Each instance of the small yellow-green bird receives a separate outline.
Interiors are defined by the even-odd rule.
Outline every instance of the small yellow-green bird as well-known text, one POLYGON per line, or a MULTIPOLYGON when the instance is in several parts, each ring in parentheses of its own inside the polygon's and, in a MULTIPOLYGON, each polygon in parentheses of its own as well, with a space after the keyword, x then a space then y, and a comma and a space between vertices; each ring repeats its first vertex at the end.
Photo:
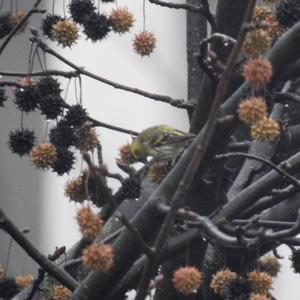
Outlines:
POLYGON ((138 161, 147 162, 146 158, 150 156, 157 160, 169 160, 175 158, 175 157, 183 147, 187 145, 195 136, 191 134, 178 130, 167 125, 157 125, 148 128, 144 130, 132 141, 131 146, 131 151, 134 158, 138 161))

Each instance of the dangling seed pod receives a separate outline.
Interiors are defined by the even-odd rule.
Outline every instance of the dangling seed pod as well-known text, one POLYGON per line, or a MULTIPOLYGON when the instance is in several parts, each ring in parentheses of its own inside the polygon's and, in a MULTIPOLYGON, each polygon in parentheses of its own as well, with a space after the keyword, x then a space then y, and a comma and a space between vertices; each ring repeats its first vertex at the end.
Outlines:
POLYGON ((271 288, 272 286, 272 277, 266 273, 264 272, 256 271, 251 272, 247 273, 247 277, 251 287, 252 291, 253 292, 259 294, 267 294, 271 288))
POLYGON ((26 129, 18 129, 14 131, 10 131, 9 136, 8 145, 12 153, 19 154, 17 155, 22 156, 28 154, 34 146, 35 140, 34 132, 26 129))
POLYGON ((83 24, 84 28, 84 33, 86 34, 87 38, 92 40, 92 42, 97 42, 95 41, 101 40, 107 36, 107 35, 111 30, 111 22, 107 17, 106 15, 102 14, 92 13, 84 22, 83 24))
POLYGON ((121 34, 129 31, 129 29, 133 26, 134 20, 133 14, 129 11, 127 7, 123 7, 119 8, 112 10, 110 17, 110 19, 112 23, 112 27, 114 31, 121 34))
POLYGON ((271 47, 271 39, 267 31, 262 29, 255 29, 257 30, 252 30, 248 32, 246 36, 243 44, 242 51, 245 54, 250 57, 256 57, 258 56, 271 47))
POLYGON ((84 237, 90 240, 93 240, 100 232, 102 228, 103 222, 96 213, 93 212, 89 206, 87 207, 83 207, 77 211, 77 215, 76 218, 78 223, 80 227, 81 232, 84 237))
POLYGON ((33 281, 33 275, 31 274, 24 274, 26 275, 17 276, 15 279, 16 282, 18 286, 22 289, 23 289, 30 285, 33 281))
POLYGON ((54 78, 50 76, 49 76, 41 78, 39 81, 38 81, 36 86, 39 97, 41 97, 54 94, 59 95, 61 91, 60 84, 57 79, 54 78))
POLYGON ((100 271, 104 271, 110 269, 113 265, 113 251, 111 245, 101 244, 92 244, 84 249, 83 252, 82 258, 83 262, 83 265, 89 270, 100 271))
POLYGON ((289 257, 290 262, 291 260, 293 270, 295 273, 299 273, 300 275, 300 249, 295 249, 295 251, 294 249, 289 257))
POLYGON ((56 22, 52 27, 51 35, 53 40, 57 41, 58 44, 63 46, 64 47, 70 47, 74 44, 75 44, 77 40, 79 37, 79 28, 77 24, 73 21, 68 19, 67 19, 56 22))
POLYGON ((36 88, 35 86, 27 86, 29 87, 18 88, 14 91, 15 97, 14 101, 17 106, 19 110, 26 112, 30 112, 35 110, 38 106, 38 102, 39 100, 36 88))
POLYGON ((48 169, 53 166, 57 158, 57 152, 55 146, 49 143, 43 143, 37 145, 33 147, 30 153, 30 158, 34 165, 38 168, 44 169, 48 169))
POLYGON ((54 172, 61 176, 65 174, 68 174, 73 167, 75 160, 75 158, 74 153, 66 148, 61 147, 57 148, 56 146, 57 157, 52 167, 54 172))
POLYGON ((278 122, 272 119, 273 118, 264 117, 264 118, 255 123, 251 126, 251 137, 256 140, 261 142, 274 140, 276 138, 280 135, 280 128, 278 122))
POLYGON ((141 55, 142 56, 149 56, 153 51, 156 46, 156 39, 153 33, 147 31, 143 31, 138 34, 135 35, 133 42, 133 46, 136 53, 141 55))
POLYGON ((51 128, 49 134, 49 139, 51 143, 58 147, 66 147, 66 148, 71 146, 74 145, 75 138, 74 135, 74 131, 72 127, 70 127, 66 120, 63 119, 58 122, 56 126, 51 128))
POLYGON ((70 3, 69 7, 69 11, 74 21, 80 24, 84 23, 84 22, 96 9, 95 5, 94 4, 91 0, 72 0, 70 3))
POLYGON ((236 273, 231 271, 227 268, 219 270, 217 273, 216 272, 213 276, 210 284, 210 288, 217 294, 221 295, 222 297, 224 294, 224 293, 231 283, 231 282, 237 278, 237 274, 236 273))
POLYGON ((60 115, 62 114, 63 110, 63 101, 62 97, 54 94, 45 96, 41 99, 40 98, 39 107, 41 111, 41 114, 45 115, 46 119, 55 119, 60 115))
POLYGON ((131 149, 131 145, 128 143, 126 143, 119 148, 119 152, 117 160, 119 162, 122 164, 128 165, 132 164, 136 162, 136 160, 132 154, 131 149))
POLYGON ((86 191, 84 186, 84 182, 83 182, 81 177, 79 177, 77 178, 68 180, 65 185, 64 188, 64 195, 69 198, 70 201, 73 201, 77 203, 81 203, 86 199, 87 199, 86 191))
POLYGON ((297 0, 284 0, 286 1, 281 1, 277 7, 276 8, 276 12, 277 18, 280 24, 285 27, 288 28, 292 27, 294 24, 300 20, 300 2, 297 0))
POLYGON ((4 102, 6 102, 8 98, 6 95, 5 90, 4 88, 0 88, 0 107, 4 107, 4 102))
POLYGON ((14 278, 8 277, 7 277, 0 281, 0 298, 3 299, 10 299, 14 296, 19 292, 19 288, 14 278))
POLYGON ((188 267, 182 267, 175 271, 172 280, 174 286, 177 291, 186 296, 191 294, 193 293, 199 288, 203 281, 203 274, 200 272, 194 267, 186 266, 188 267))
POLYGON ((60 300, 65 300, 69 299, 70 294, 71 296, 71 291, 69 289, 62 285, 55 285, 52 290, 50 294, 51 295, 53 299, 60 300))
POLYGON ((67 124, 70 126, 79 127, 83 125, 87 120, 88 115, 87 114, 86 109, 84 109, 81 105, 77 104, 78 105, 74 105, 70 106, 68 111, 65 116, 66 125, 67 124))
POLYGON ((261 97, 252 97, 250 98, 245 100, 241 102, 240 103, 238 107, 238 113, 239 119, 249 125, 251 125, 267 116, 267 108, 266 101, 261 97))
POLYGON ((51 27, 59 21, 61 21, 65 19, 60 16, 51 14, 47 14, 46 18, 42 20, 41 29, 44 35, 46 36, 52 40, 53 39, 51 33, 52 29, 53 28, 51 27))
POLYGON ((4 37, 10 33, 13 28, 13 27, 10 21, 10 15, 7 13, 0 15, 0 39, 4 38, 4 37))
POLYGON ((264 58, 255 58, 253 59, 249 59, 244 66, 242 74, 245 79, 250 82, 252 86, 257 87, 262 87, 267 85, 270 81, 273 73, 272 68, 270 61, 264 58))
MULTIPOLYGON (((21 10, 19 10, 14 13, 10 15, 10 21, 13 27, 14 27, 24 18, 27 13, 28 12, 21 10)), ((18 31, 18 33, 23 33, 26 29, 29 24, 29 22, 28 20, 24 22, 18 31)))

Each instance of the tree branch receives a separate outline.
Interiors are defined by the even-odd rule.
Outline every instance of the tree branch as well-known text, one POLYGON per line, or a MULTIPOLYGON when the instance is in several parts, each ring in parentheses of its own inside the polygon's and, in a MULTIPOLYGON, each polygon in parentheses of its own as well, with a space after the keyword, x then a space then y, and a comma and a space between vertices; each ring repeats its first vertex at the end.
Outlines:
POLYGON ((49 48, 46 44, 34 37, 32 40, 37 43, 39 48, 46 53, 50 54, 58 59, 78 72, 78 73, 86 76, 111 86, 117 89, 119 89, 134 93, 151 99, 166 103, 178 108, 182 108, 187 109, 192 107, 191 105, 186 103, 183 99, 174 99, 168 96, 150 93, 137 88, 133 88, 122 84, 117 83, 97 75, 92 73, 88 71, 83 68, 76 65, 52 49, 49 48))
POLYGON ((251 154, 239 152, 233 152, 229 153, 219 154, 214 157, 217 159, 221 159, 233 157, 244 157, 250 159, 256 160, 263 163, 268 165, 273 169, 279 173, 282 177, 283 180, 287 181, 287 183, 291 184, 296 187, 300 189, 300 184, 298 180, 293 176, 289 174, 285 171, 279 167, 277 166, 269 160, 262 157, 261 157, 251 154))
POLYGON ((30 72, 32 73, 24 72, 14 72, 0 71, 0 75, 2 76, 13 77, 24 77, 31 76, 29 77, 46 76, 60 76, 68 78, 78 77, 80 74, 76 71, 70 71, 50 70, 44 70, 46 71, 36 72, 30 72))
POLYGON ((10 41, 22 26, 30 17, 32 14, 37 13, 44 13, 47 11, 45 10, 41 10, 37 9, 42 0, 37 0, 33 6, 31 10, 28 11, 24 17, 20 20, 18 24, 15 25, 15 26, 6 38, 2 44, 0 48, 0 56, 10 41))
POLYGON ((57 267, 46 257, 39 252, 30 242, 18 229, 12 222, 5 214, 0 208, 0 228, 9 234, 32 259, 36 262, 60 283, 68 288, 72 291, 78 287, 78 283, 66 272, 64 270, 57 267))
POLYGON ((190 4, 183 4, 166 2, 159 0, 149 0, 149 2, 160 6, 175 9, 184 9, 194 13, 198 13, 204 16, 210 24, 212 28, 213 31, 216 31, 216 26, 214 17, 211 13, 208 5, 203 5, 197 6, 190 4))

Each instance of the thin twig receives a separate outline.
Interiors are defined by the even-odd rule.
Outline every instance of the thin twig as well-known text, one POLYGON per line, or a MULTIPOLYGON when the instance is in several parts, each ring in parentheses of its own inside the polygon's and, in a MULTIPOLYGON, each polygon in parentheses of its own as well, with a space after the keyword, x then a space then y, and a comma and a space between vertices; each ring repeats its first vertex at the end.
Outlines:
POLYGON ((29 75, 28 72, 10 72, 0 71, 0 75, 2 76, 13 77, 24 77, 31 76, 29 77, 46 76, 60 76, 68 78, 78 77, 79 75, 80 74, 76 71, 69 71, 51 70, 44 70, 46 71, 36 72, 31 72, 29 75))
POLYGON ((78 287, 78 283, 67 273, 63 270, 59 268, 54 264, 46 257, 38 251, 24 235, 13 223, 5 214, 0 208, 0 228, 10 235, 20 246, 28 255, 44 269, 59 282, 68 288, 72 291, 78 287))
POLYGON ((160 6, 175 9, 184 9, 194 13, 198 13, 204 16, 210 24, 211 26, 213 31, 216 31, 216 25, 214 17, 211 13, 208 5, 203 5, 197 6, 190 4, 182 4, 176 3, 166 2, 159 0, 149 0, 149 2, 160 6))
POLYGON ((86 76, 111 86, 117 89, 119 89, 134 93, 142 96, 162 102, 166 103, 178 108, 189 109, 193 107, 189 104, 188 104, 182 99, 175 99, 168 96, 150 93, 140 89, 131 87, 121 84, 115 82, 102 77, 88 71, 83 68, 76 65, 52 49, 49 48, 46 44, 39 40, 35 36, 31 39, 39 44, 37 45, 46 53, 50 54, 58 59, 78 72, 78 73, 86 76))
POLYGON ((251 159, 256 160, 268 165, 273 169, 277 171, 281 176, 282 174, 283 179, 287 181, 288 183, 293 185, 298 188, 300 187, 300 184, 298 180, 293 176, 289 174, 273 163, 269 160, 255 155, 241 152, 231 152, 229 153, 219 154, 214 157, 217 159, 221 159, 233 157, 244 157, 248 159, 251 159))
POLYGON ((25 16, 21 19, 19 23, 16 24, 16 25, 9 34, 6 38, 2 44, 0 48, 0 56, 10 41, 22 26, 30 17, 32 14, 37 13, 44 13, 47 11, 45 10, 41 10, 37 9, 42 0, 37 0, 35 4, 33 5, 32 9, 27 12, 25 16))
MULTIPOLYGON (((45 269, 41 268, 39 268, 38 271, 38 277, 33 281, 32 288, 28 296, 25 300, 31 300, 39 289, 40 284, 43 282, 46 273, 45 269)), ((53 262, 58 259, 61 255, 65 253, 65 247, 60 247, 62 248, 56 248, 54 253, 52 255, 48 255, 48 259, 53 262)))
POLYGON ((277 92, 271 95, 271 99, 275 102, 286 103, 287 101, 291 101, 295 103, 300 104, 300 97, 297 95, 293 93, 289 92, 277 92))
MULTIPOLYGON (((118 216, 124 225, 131 233, 134 236, 141 247, 143 252, 149 256, 149 257, 153 257, 154 255, 153 248, 152 250, 144 240, 139 231, 134 227, 123 213, 122 213, 117 204, 112 197, 108 197, 108 199, 107 199, 111 205, 112 205, 116 212, 116 216, 118 216)), ((99 182, 104 181, 99 172, 96 172, 95 168, 91 160, 90 156, 86 153, 84 153, 83 156, 84 159, 88 165, 90 171, 92 175, 92 179, 93 177, 99 181, 99 182)))
MULTIPOLYGON (((154 248, 156 252, 156 259, 152 261, 148 260, 139 284, 138 291, 135 300, 142 300, 145 298, 151 277, 155 270, 161 250, 173 224, 176 212, 179 207, 184 200, 186 194, 193 181, 195 175, 205 155, 216 127, 218 120, 217 120, 220 104, 225 94, 234 68, 235 62, 240 52, 246 33, 243 26, 242 27, 238 36, 237 42, 232 50, 227 63, 226 68, 218 84, 214 100, 212 104, 208 119, 203 132, 200 132, 195 139, 196 147, 195 151, 181 180, 178 187, 173 196, 171 202, 171 209, 167 215, 154 244, 154 248)), ((255 0, 250 0, 244 17, 243 24, 247 23, 251 18, 253 9, 255 4, 255 0)))

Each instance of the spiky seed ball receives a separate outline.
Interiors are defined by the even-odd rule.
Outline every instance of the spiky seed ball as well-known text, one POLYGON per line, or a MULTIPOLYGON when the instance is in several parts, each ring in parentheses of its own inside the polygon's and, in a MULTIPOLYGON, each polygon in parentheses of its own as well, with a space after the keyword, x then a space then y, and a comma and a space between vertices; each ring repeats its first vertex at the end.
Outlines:
POLYGON ((291 28, 294 24, 300 20, 300 2, 297 0, 286 0, 284 1, 280 1, 279 5, 276 8, 276 15, 279 23, 283 26, 287 28, 291 28))
POLYGON ((156 46, 156 39, 153 33, 147 31, 143 31, 135 35, 134 39, 133 40, 133 46, 136 53, 141 55, 142 56, 149 56, 153 51, 156 46))
POLYGON ((81 177, 79 177, 77 178, 68 180, 65 185, 64 188, 64 195, 69 198, 70 201, 73 201, 78 203, 82 203, 87 197, 86 196, 86 192, 84 186, 84 184, 81 177))
POLYGON ((291 260, 291 265, 293 269, 294 272, 296 273, 300 273, 300 249, 295 249, 295 251, 294 249, 289 257, 290 262, 291 260))
POLYGON ((242 49, 242 52, 246 55, 250 57, 256 57, 258 56, 271 47, 271 39, 267 31, 262 29, 255 29, 257 30, 252 30, 248 32, 245 38, 242 49))
POLYGON ((80 177, 83 183, 83 187, 85 192, 88 193, 89 200, 91 200, 97 207, 101 207, 102 206, 109 201, 108 198, 112 196, 112 192, 110 188, 107 186, 105 177, 104 179, 103 177, 103 173, 105 173, 105 168, 101 167, 97 167, 95 168, 95 172, 100 173, 102 178, 102 182, 97 183, 91 178, 89 170, 84 170, 81 175, 80 177))
POLYGON ((15 279, 16 282, 18 286, 22 289, 23 289, 30 285, 33 281, 33 275, 31 274, 24 274, 26 275, 17 276, 15 279))
POLYGON ((270 81, 273 73, 272 68, 270 61, 264 58, 252 58, 254 59, 249 59, 244 66, 242 74, 244 78, 248 81, 255 87, 260 86, 262 87, 268 84, 270 81))
POLYGON ((240 276, 236 276, 236 278, 231 281, 224 291, 224 297, 225 299, 244 300, 248 300, 251 292, 251 288, 249 283, 244 277, 240 276))
POLYGON ((92 244, 84 249, 82 257, 83 261, 83 265, 89 270, 98 271, 104 271, 110 269, 113 265, 113 251, 111 245, 101 244, 92 244))
POLYGON ((53 166, 57 158, 57 153, 56 149, 54 145, 49 143, 44 143, 34 146, 30 152, 30 158, 32 162, 37 168, 46 169, 47 169, 53 166))
POLYGON ((210 287, 215 293, 220 295, 223 296, 226 289, 232 281, 236 279, 237 275, 235 272, 233 272, 227 268, 219 270, 217 273, 216 272, 213 276, 210 285, 210 287))
POLYGON ((264 118, 255 123, 251 126, 251 137, 256 140, 261 142, 274 140, 275 138, 279 136, 280 132, 280 128, 278 122, 273 119, 269 117, 264 117, 264 118))
POLYGON ((110 19, 112 23, 112 27, 114 31, 121 34, 129 31, 129 30, 133 25, 134 21, 134 17, 132 13, 129 11, 127 7, 119 7, 121 8, 113 9, 110 15, 110 19))
POLYGON ((60 115, 63 113, 64 102, 61 96, 59 95, 54 94, 50 95, 46 95, 39 99, 39 109, 41 110, 41 114, 45 115, 46 119, 55 119, 60 115))
POLYGON ((0 107, 4 107, 4 102, 7 101, 8 97, 7 98, 5 90, 4 88, 0 88, 0 107))
POLYGON ((51 296, 56 300, 64 300, 68 299, 71 294, 71 291, 67 288, 61 285, 56 285, 55 287, 54 285, 52 292, 51 291, 51 296))
POLYGON ((111 22, 109 18, 104 14, 93 13, 83 22, 84 32, 89 40, 90 39, 94 42, 101 40, 107 36, 107 35, 111 30, 111 22))
POLYGON ((30 112, 35 110, 38 106, 38 102, 39 100, 36 88, 35 86, 27 86, 29 87, 19 88, 15 89, 14 94, 15 96, 14 101, 17 106, 19 110, 26 112, 30 112))
POLYGON ((118 149, 119 151, 117 161, 121 162, 121 164, 129 165, 135 163, 136 161, 136 160, 133 156, 131 150, 131 144, 127 143, 123 145, 118 149))
MULTIPOLYGON (((14 13, 10 15, 10 21, 13 27, 14 27, 24 18, 27 13, 28 12, 21 10, 19 10, 14 13)), ((28 20, 24 22, 18 31, 18 33, 20 33, 24 32, 29 24, 29 22, 28 20)))
POLYGON ((75 44, 77 40, 79 37, 79 28, 77 24, 73 21, 69 19, 64 19, 66 20, 59 21, 55 23, 52 27, 51 34, 53 40, 57 41, 58 44, 63 46, 64 47, 70 47, 74 44, 75 44))
POLYGON ((93 240, 100 232, 102 228, 103 222, 96 213, 95 214, 89 206, 86 207, 83 207, 78 210, 76 218, 78 223, 80 227, 80 230, 82 234, 86 239, 93 240))
POLYGON ((182 267, 178 269, 178 270, 174 272, 172 279, 173 284, 176 290, 184 295, 188 295, 194 293, 200 286, 203 280, 203 275, 197 268, 189 266, 185 266, 187 267, 182 267))
POLYGON ((74 21, 80 24, 82 24, 89 16, 91 14, 95 11, 96 8, 94 4, 91 0, 72 0, 69 5, 69 11, 74 21))
POLYGON ((0 281, 0 298, 6 299, 10 299, 19 292, 19 288, 14 278, 7 277, 0 281))
POLYGON ((281 265, 278 260, 275 256, 267 255, 268 256, 264 256, 257 261, 257 266, 259 270, 265 272, 271 276, 274 277, 276 277, 280 270, 281 266, 281 265))
POLYGON ((272 277, 266 273, 264 272, 256 271, 251 272, 247 273, 247 277, 250 284, 251 288, 254 293, 261 294, 267 294, 271 288, 272 286, 272 277))
POLYGON ((7 13, 0 15, 0 39, 4 38, 7 34, 9 34, 13 27, 10 21, 10 15, 7 13))
POLYGON ((266 25, 266 28, 264 28, 268 33, 271 39, 277 38, 278 37, 284 32, 284 28, 278 23, 276 16, 272 9, 264 5, 259 5, 261 6, 256 6, 253 12, 252 21, 255 23, 262 23, 266 25))
POLYGON ((87 120, 88 115, 86 109, 84 109, 81 105, 77 104, 69 107, 69 109, 65 116, 66 123, 70 126, 81 127, 87 120))
POLYGON ((39 81, 38 81, 36 86, 37 90, 38 93, 41 98, 48 95, 54 95, 52 94, 59 95, 60 95, 61 91, 60 84, 57 79, 54 78, 50 76, 49 76, 41 78, 39 81))
POLYGON ((8 144, 9 147, 12 152, 13 153, 17 154, 20 156, 22 156, 29 153, 33 147, 35 142, 35 139, 34 132, 26 129, 17 129, 14 131, 10 131, 9 135, 8 144))
POLYGON ((271 297, 270 299, 267 295, 257 294, 251 294, 250 298, 248 299, 251 300, 271 300, 271 297))
POLYGON ((61 176, 61 175, 68 174, 73 167, 75 161, 75 157, 73 152, 64 147, 56 147, 57 154, 57 158, 54 163, 52 168, 54 172, 61 176))
POLYGON ((51 35, 52 27, 53 25, 59 21, 65 20, 61 16, 52 14, 47 14, 45 19, 43 19, 41 25, 41 29, 44 35, 53 40, 52 33, 51 35))
POLYGON ((157 162, 150 165, 147 175, 148 179, 152 182, 156 182, 159 183, 163 180, 170 170, 170 167, 168 162, 157 162))
POLYGON ((5 272, 3 267, 0 263, 0 281, 4 279, 3 278, 5 277, 5 272))
POLYGON ((74 144, 75 139, 74 135, 73 128, 69 126, 68 122, 63 119, 58 122, 56 126, 51 128, 49 134, 49 139, 51 143, 58 147, 68 147, 74 144))
POLYGON ((36 82, 33 78, 29 76, 26 76, 22 78, 19 82, 19 84, 23 86, 23 87, 36 86, 36 82))
POLYGON ((249 125, 250 125, 262 119, 267 116, 267 108, 266 101, 261 97, 256 97, 254 96, 250 98, 243 101, 239 104, 237 112, 238 112, 239 119, 249 125))
POLYGON ((80 151, 85 152, 91 151, 91 150, 95 149, 100 142, 99 142, 96 130, 95 128, 91 128, 87 125, 84 124, 82 127, 75 129, 74 136, 75 134, 75 147, 77 147, 80 151))

